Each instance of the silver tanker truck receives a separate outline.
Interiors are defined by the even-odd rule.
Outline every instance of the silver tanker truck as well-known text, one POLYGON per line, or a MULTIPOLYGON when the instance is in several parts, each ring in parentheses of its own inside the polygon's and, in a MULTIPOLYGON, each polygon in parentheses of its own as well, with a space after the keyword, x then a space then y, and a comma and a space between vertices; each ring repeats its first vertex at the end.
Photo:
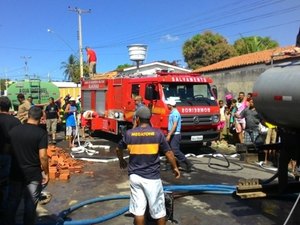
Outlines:
POLYGON ((280 143, 277 144, 277 149, 280 151, 278 173, 276 174, 278 177, 279 191, 282 192, 288 191, 299 192, 300 188, 299 177, 291 182, 288 178, 288 164, 291 158, 298 159, 299 164, 300 154, 300 61, 298 56, 298 60, 284 63, 277 65, 267 70, 259 76, 254 85, 253 90, 253 98, 256 109, 262 116, 265 120, 270 122, 278 127, 278 131, 280 138, 280 143))

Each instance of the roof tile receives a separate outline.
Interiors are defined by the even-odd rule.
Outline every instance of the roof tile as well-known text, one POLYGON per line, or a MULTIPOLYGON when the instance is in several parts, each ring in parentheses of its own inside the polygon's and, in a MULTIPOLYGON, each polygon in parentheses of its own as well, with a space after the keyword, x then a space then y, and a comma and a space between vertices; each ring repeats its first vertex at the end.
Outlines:
POLYGON ((205 72, 222 70, 237 67, 249 65, 252 65, 260 63, 269 63, 271 60, 272 56, 277 55, 274 59, 275 61, 291 57, 291 55, 285 55, 281 53, 284 51, 288 51, 292 50, 295 46, 289 46, 285 47, 279 47, 274 49, 270 49, 262 51, 246 54, 230 58, 207 66, 196 69, 194 72, 205 72))

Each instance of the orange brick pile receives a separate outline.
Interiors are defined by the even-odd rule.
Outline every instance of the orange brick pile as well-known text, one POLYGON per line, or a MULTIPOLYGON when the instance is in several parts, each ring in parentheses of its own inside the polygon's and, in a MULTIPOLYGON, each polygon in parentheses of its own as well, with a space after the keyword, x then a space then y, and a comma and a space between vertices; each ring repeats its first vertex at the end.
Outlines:
POLYGON ((74 159, 67 153, 61 148, 54 145, 49 145, 47 150, 47 154, 49 158, 49 178, 52 180, 62 180, 66 181, 70 179, 70 175, 73 173, 81 173, 83 168, 83 163, 78 161, 74 159))

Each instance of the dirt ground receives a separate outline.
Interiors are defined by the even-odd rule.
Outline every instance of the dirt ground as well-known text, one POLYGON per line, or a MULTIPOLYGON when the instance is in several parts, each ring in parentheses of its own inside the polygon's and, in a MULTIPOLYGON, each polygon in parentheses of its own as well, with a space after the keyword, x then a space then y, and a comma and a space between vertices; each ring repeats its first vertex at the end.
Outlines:
MULTIPOLYGON (((173 221, 169 220, 166 224, 197 225, 236 225, 241 224, 248 225, 275 225, 284 224, 296 200, 297 195, 289 195, 265 198, 245 199, 241 199, 233 194, 226 194, 206 193, 199 191, 173 191, 174 200, 173 221)), ((114 161, 114 150, 117 140, 111 137, 101 136, 101 138, 95 137, 92 141, 93 144, 110 145, 110 150, 101 151, 97 157, 107 160, 109 162, 95 162, 83 161, 84 167, 82 173, 71 174, 69 181, 51 180, 45 190, 52 194, 52 199, 47 205, 39 205, 38 209, 39 215, 39 224, 55 224, 58 219, 59 213, 78 203, 91 199, 115 196, 129 196, 129 187, 127 171, 119 169, 118 161, 114 161)), ((274 171, 264 169, 254 162, 252 163, 246 163, 235 157, 229 157, 229 167, 223 159, 222 159, 203 154, 215 152, 209 147, 189 147, 182 150, 189 156, 194 166, 191 173, 182 172, 182 176, 178 181, 174 177, 168 166, 162 161, 162 178, 164 185, 184 185, 184 187, 207 185, 227 185, 235 187, 241 178, 250 178, 269 179, 274 173, 274 171)), ((64 224, 83 224, 77 220, 85 220, 104 216, 109 213, 115 212, 124 207, 128 206, 129 199, 118 199, 87 205, 69 214, 64 224)), ((133 224, 133 217, 127 212, 112 219, 102 222, 102 224, 126 225, 133 224)), ((300 224, 300 204, 298 204, 286 225, 300 224)), ((60 133, 57 145, 63 147, 65 151, 70 152, 66 147, 66 142, 63 138, 63 133, 60 133)))

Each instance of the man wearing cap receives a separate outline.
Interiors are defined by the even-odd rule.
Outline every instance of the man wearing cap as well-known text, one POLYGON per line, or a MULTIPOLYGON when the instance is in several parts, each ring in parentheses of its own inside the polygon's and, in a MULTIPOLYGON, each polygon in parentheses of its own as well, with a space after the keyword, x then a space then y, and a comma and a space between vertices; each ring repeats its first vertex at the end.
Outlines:
POLYGON ((56 139, 57 123, 61 121, 60 120, 59 108, 55 102, 53 97, 50 97, 49 99, 49 103, 45 108, 46 122, 46 126, 48 134, 49 135, 51 135, 51 140, 50 138, 52 144, 56 144, 56 139))
POLYGON ((176 108, 176 101, 172 98, 168 100, 167 99, 166 103, 170 111, 168 126, 168 133, 166 138, 167 140, 170 144, 171 148, 174 152, 175 157, 176 157, 179 162, 179 164, 183 163, 186 164, 186 170, 187 172, 191 172, 192 165, 191 163, 181 151, 180 149, 181 133, 181 116, 177 109, 176 108))
POLYGON ((145 218, 144 216, 147 205, 148 204, 151 217, 156 220, 158 225, 165 225, 166 223, 165 217, 166 213, 164 194, 160 174, 160 166, 159 151, 163 152, 171 164, 176 179, 180 177, 180 173, 177 167, 173 153, 162 132, 158 129, 151 127, 150 125, 151 111, 146 107, 140 107, 136 113, 137 127, 127 131, 123 138, 119 143, 116 149, 117 155, 119 159, 120 167, 123 169, 127 167, 127 163, 123 158, 123 152, 122 150, 127 148, 130 154, 128 171, 131 191, 129 211, 134 215, 134 224, 139 225, 145 225, 145 218))

